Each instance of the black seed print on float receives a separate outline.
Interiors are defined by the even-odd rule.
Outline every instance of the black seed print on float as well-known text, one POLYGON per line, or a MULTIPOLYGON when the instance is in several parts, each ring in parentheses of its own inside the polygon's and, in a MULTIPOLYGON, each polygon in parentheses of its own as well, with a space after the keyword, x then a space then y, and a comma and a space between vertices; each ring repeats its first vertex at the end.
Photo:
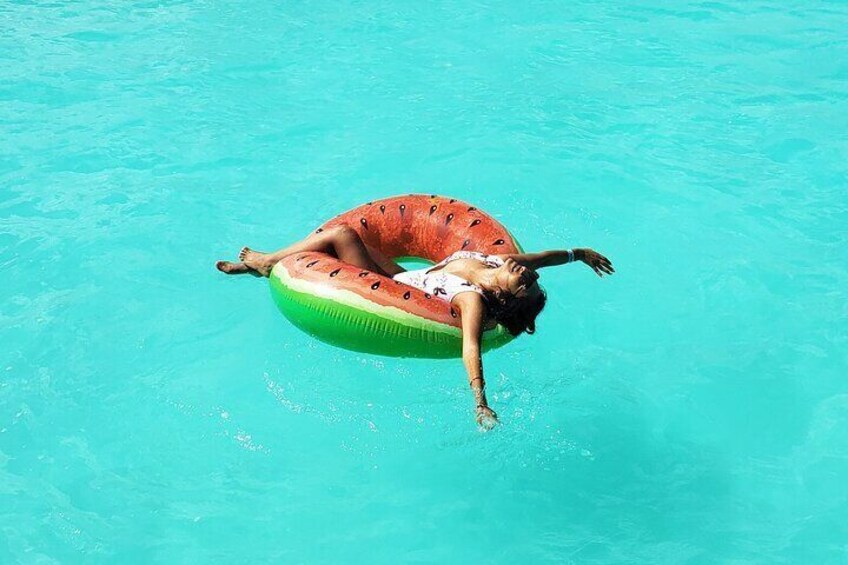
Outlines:
POLYGON ((367 272, 369 271, 363 271, 358 274, 359 277, 364 277, 371 273, 367 272))
POLYGON ((367 202, 367 206, 368 204, 369 206, 373 204, 373 202, 367 202))
POLYGON ((430 197, 432 199, 437 197, 437 195, 433 194, 431 194, 430 197))
POLYGON ((406 300, 410 299, 411 295, 411 293, 410 291, 406 291, 403 296, 404 299, 406 300))
POLYGON ((380 205, 379 209, 382 215, 385 211, 385 205, 380 205))
POLYGON ((338 268, 330 273, 329 275, 331 278, 337 276, 341 270, 341 268, 338 268))
POLYGON ((361 226, 362 225, 367 231, 368 227, 367 222, 365 218, 364 217, 360 219, 361 226))
POLYGON ((319 233, 323 231, 323 228, 318 228, 315 233, 319 233))
POLYGON ((449 203, 451 203, 451 204, 457 201, 457 199, 451 199, 450 198, 449 203))
POLYGON ((471 239, 466 239, 463 243, 461 249, 463 249, 469 245, 471 241, 469 240, 471 239))
POLYGON ((480 219, 477 219, 473 220, 469 227, 470 228, 471 228, 481 223, 481 221, 480 219))
POLYGON ((453 318, 457 318, 457 314, 453 307, 452 309, 451 307, 450 311, 451 315, 453 318))
POLYGON ((451 222, 454 217, 454 215, 455 214, 451 213, 447 216, 446 220, 445 225, 447 225, 451 222))
POLYGON ((431 215, 436 211, 437 207, 436 205, 432 205, 429 210, 429 215, 431 215))
POLYGON ((314 266, 315 264, 319 262, 319 260, 314 260, 306 265, 306 268, 310 268, 314 266))
POLYGON ((505 243, 506 242, 502 239, 498 239, 492 244, 495 245, 501 245, 505 243))
POLYGON ((424 293, 425 298, 429 299, 433 297, 428 293, 424 293))
POLYGON ((401 216, 404 216, 404 213, 406 208, 405 204, 400 204, 399 209, 401 216))
POLYGON ((472 206, 467 209, 468 212, 471 212, 476 210, 476 208, 472 206))
POLYGON ((377 281, 371 285, 371 289, 373 290, 377 290, 378 289, 380 285, 380 281, 377 281))

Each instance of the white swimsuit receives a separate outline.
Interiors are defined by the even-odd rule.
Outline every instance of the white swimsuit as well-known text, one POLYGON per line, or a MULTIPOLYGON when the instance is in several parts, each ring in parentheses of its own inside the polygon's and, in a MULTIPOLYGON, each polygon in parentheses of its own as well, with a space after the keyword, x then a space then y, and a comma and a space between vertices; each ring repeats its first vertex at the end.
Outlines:
POLYGON ((441 267, 452 261, 460 259, 472 259, 480 261, 490 267, 498 267, 504 264, 503 260, 496 256, 473 251, 457 251, 433 266, 415 270, 402 272, 394 275, 393 279, 405 284, 412 286, 441 299, 451 302, 455 295, 464 292, 476 292, 483 295, 483 289, 456 275, 439 270, 431 273, 430 271, 441 267))

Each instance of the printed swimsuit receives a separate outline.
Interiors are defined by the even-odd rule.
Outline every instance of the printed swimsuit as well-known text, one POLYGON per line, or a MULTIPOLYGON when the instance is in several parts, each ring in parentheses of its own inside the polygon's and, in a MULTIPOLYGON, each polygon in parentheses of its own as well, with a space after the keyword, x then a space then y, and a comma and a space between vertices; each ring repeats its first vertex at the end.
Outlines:
POLYGON ((496 256, 472 251, 457 251, 435 265, 421 269, 403 272, 395 275, 393 279, 417 288, 449 302, 458 294, 464 292, 476 292, 483 295, 483 289, 456 275, 439 270, 431 273, 432 269, 438 269, 451 262, 460 259, 472 259, 477 260, 490 267, 498 267, 504 264, 503 260, 496 256))

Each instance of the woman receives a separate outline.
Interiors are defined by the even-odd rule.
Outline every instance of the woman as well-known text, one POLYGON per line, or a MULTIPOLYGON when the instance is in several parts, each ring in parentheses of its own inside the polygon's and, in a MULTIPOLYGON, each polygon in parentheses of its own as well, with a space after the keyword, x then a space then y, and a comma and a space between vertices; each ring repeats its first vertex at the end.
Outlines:
POLYGON ((348 263, 392 278, 423 290, 450 303, 460 312, 463 336, 463 360, 476 402, 476 420, 486 430, 497 423, 496 413, 489 408, 485 394, 480 343, 482 332, 500 323, 513 335, 535 332, 535 320, 545 305, 547 295, 539 286, 537 269, 577 261, 587 263, 600 277, 614 273, 611 262, 604 256, 589 248, 524 254, 488 255, 471 251, 458 251, 433 266, 413 271, 407 271, 377 251, 366 246, 355 230, 347 226, 339 226, 316 233, 297 243, 273 253, 260 253, 245 247, 239 254, 239 262, 218 261, 215 267, 227 274, 248 274, 267 277, 275 263, 291 254, 310 251, 326 253, 348 263))

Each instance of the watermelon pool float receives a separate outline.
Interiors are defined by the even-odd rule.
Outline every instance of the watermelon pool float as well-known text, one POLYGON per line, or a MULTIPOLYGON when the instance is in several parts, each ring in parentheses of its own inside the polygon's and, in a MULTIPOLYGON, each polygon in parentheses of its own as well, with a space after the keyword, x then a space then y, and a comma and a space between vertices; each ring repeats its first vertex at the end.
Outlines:
MULTIPOLYGON (((281 312, 300 329, 329 344, 356 351, 389 356, 435 358, 461 357, 462 335, 459 313, 448 302, 395 280, 345 263, 325 253, 305 252, 287 256, 273 267, 269 278, 272 296, 281 312)), ((365 244, 391 258, 417 258, 436 263, 457 250, 477 251, 488 254, 520 253, 520 247, 505 227, 481 210, 460 200, 432 195, 412 194, 373 201, 335 217, 318 228, 317 232, 344 224, 356 230, 365 244)), ((514 338, 501 325, 483 332, 482 345, 484 350, 502 346, 514 338)))

